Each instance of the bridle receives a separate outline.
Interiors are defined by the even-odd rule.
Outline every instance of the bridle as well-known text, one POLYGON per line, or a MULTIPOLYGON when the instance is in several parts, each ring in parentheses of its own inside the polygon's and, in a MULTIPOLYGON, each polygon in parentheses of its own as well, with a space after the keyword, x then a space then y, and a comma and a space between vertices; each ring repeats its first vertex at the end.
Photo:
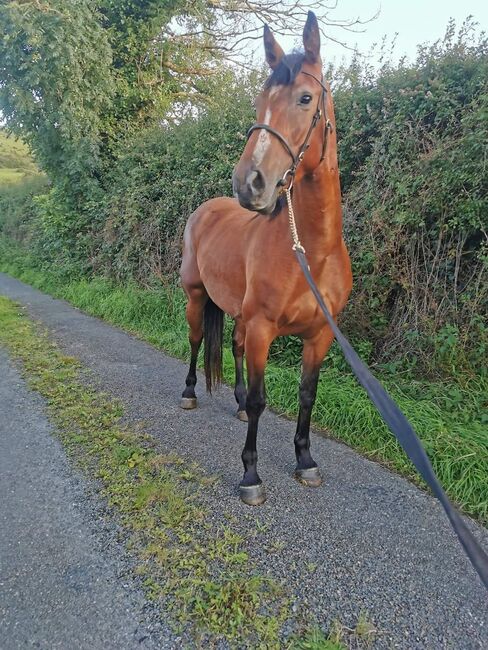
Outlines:
POLYGON ((325 101, 327 89, 323 82, 323 78, 319 80, 315 75, 301 70, 300 73, 311 77, 321 86, 322 91, 318 101, 316 109, 304 140, 297 154, 295 155, 290 145, 284 136, 275 129, 269 125, 264 123, 256 123, 247 131, 247 140, 255 130, 266 130, 278 139, 292 159, 292 164, 290 168, 286 170, 279 184, 285 187, 288 176, 290 179, 288 189, 291 189, 296 171, 306 152, 309 146, 309 141, 313 131, 323 115, 325 119, 325 125, 320 163, 324 160, 327 143, 327 132, 332 130, 332 125, 326 114, 326 106, 325 101))
POLYGON ((309 146, 309 141, 314 130, 323 115, 325 120, 325 124, 320 162, 324 161, 327 144, 327 138, 328 132, 332 130, 332 124, 328 118, 326 112, 325 98, 328 91, 323 82, 323 76, 320 80, 312 74, 301 70, 300 73, 312 77, 321 87, 321 93, 313 116, 308 130, 304 140, 297 154, 295 155, 290 145, 284 136, 275 129, 269 125, 264 123, 255 123, 249 130, 247 134, 248 139, 254 131, 262 129, 267 131, 274 135, 281 143, 292 159, 292 166, 286 170, 278 184, 280 186, 280 194, 285 193, 288 207, 289 224, 293 242, 293 250, 305 252, 299 238, 296 226, 292 203, 291 191, 298 166, 302 160, 309 146))

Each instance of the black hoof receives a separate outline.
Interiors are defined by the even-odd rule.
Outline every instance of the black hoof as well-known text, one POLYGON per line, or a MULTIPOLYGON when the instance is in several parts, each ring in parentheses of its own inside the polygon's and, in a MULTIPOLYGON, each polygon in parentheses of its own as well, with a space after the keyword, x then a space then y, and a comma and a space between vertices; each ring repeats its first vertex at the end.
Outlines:
POLYGON ((239 485, 240 496, 241 500, 247 505, 256 506, 260 505, 264 503, 266 499, 265 489, 263 484, 257 484, 259 485, 245 486, 239 485))
POLYGON ((197 407, 197 398, 195 397, 182 397, 180 403, 180 407, 183 409, 188 410, 193 409, 197 407))
POLYGON ((237 413, 237 418, 240 420, 244 422, 248 422, 248 418, 247 414, 245 410, 238 410, 237 413))
POLYGON ((318 467, 312 467, 314 468, 302 469, 296 469, 294 475, 297 480, 304 485, 311 487, 319 487, 322 483, 322 478, 318 467))

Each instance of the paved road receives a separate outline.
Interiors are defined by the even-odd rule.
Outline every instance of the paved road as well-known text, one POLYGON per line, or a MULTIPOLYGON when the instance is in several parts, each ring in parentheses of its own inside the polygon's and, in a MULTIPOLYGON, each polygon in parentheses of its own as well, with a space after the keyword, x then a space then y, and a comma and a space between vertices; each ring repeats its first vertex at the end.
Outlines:
MULTIPOLYGON (((262 570, 293 585, 305 616, 312 616, 325 625, 337 616, 345 625, 353 625, 360 610, 367 611, 380 632, 374 646, 380 648, 443 648, 467 650, 488 647, 488 606, 486 594, 453 534, 438 503, 409 483, 344 446, 315 433, 312 439, 314 454, 325 475, 325 484, 317 490, 307 490, 292 480, 294 424, 268 411, 263 416, 259 442, 260 473, 267 486, 268 502, 256 510, 239 503, 236 486, 241 474, 240 456, 245 426, 234 418, 235 404, 230 388, 223 388, 212 399, 204 395, 200 376, 200 406, 195 412, 180 411, 178 404, 187 366, 127 334, 0 273, 0 293, 25 304, 30 315, 46 324, 63 350, 75 356, 93 370, 102 387, 125 402, 129 419, 144 422, 146 430, 160 440, 162 446, 201 464, 208 471, 222 478, 209 506, 212 516, 218 520, 231 513, 238 519, 237 528, 254 529, 258 520, 268 531, 257 538, 251 554, 262 570), (269 554, 269 544, 284 549, 269 554)), ((488 531, 467 520, 470 527, 488 547, 488 531)))
POLYGON ((70 468, 60 444, 52 435, 51 427, 45 416, 41 398, 27 389, 17 370, 0 348, 0 562, 0 647, 4 650, 15 650, 34 647, 43 650, 118 650, 174 648, 174 640, 161 623, 152 620, 153 609, 132 583, 130 562, 117 538, 117 531, 89 489, 89 484, 70 468))

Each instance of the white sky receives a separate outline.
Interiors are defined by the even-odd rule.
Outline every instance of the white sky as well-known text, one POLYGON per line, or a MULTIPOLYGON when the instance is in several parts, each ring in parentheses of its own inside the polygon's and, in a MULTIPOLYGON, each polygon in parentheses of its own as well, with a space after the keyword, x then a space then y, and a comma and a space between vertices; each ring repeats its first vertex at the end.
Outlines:
MULTIPOLYGON (((348 19, 358 17, 365 20, 373 16, 379 10, 379 17, 362 27, 363 33, 352 33, 339 28, 329 28, 331 36, 347 42, 350 47, 357 45, 359 52, 366 54, 375 42, 380 42, 385 34, 389 42, 398 33, 394 52, 396 60, 405 54, 411 59, 415 58, 417 44, 434 41, 443 36, 449 19, 454 18, 458 28, 469 14, 480 24, 479 29, 488 31, 488 0, 338 0, 338 7, 329 15, 335 19, 343 18, 348 19)), ((340 46, 324 39, 322 45, 322 57, 325 63, 331 61, 340 62, 341 58, 350 59, 350 53, 340 46)), ((292 39, 281 39, 281 43, 286 52, 296 44, 292 39)))

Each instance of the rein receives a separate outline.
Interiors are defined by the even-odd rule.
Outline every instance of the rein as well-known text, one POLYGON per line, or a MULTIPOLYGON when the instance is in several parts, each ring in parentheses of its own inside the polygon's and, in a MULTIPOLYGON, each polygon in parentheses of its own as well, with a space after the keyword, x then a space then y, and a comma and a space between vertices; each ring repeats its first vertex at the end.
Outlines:
MULTIPOLYGON (((318 106, 305 141, 301 148, 297 157, 293 157, 293 165, 283 176, 282 182, 284 186, 288 174, 291 178, 289 185, 283 188, 287 202, 290 229, 293 241, 292 249, 314 296, 344 354, 346 359, 356 378, 365 390, 380 415, 400 444, 408 457, 432 492, 442 505, 453 529, 473 566, 477 572, 484 586, 488 591, 488 556, 452 504, 440 484, 420 440, 407 419, 398 406, 363 362, 338 327, 327 306, 311 274, 304 248, 300 242, 294 215, 291 191, 296 170, 308 146, 308 140, 320 117, 320 107, 318 106)), ((276 135, 285 143, 285 139, 267 125, 255 125, 251 128, 265 128, 276 135)), ((325 155, 326 138, 324 137, 322 161, 325 155)), ((325 86, 320 82, 323 88, 322 97, 326 91, 325 86)), ((326 118, 326 133, 330 123, 326 118)), ((288 142, 285 146, 289 149, 288 142)))

